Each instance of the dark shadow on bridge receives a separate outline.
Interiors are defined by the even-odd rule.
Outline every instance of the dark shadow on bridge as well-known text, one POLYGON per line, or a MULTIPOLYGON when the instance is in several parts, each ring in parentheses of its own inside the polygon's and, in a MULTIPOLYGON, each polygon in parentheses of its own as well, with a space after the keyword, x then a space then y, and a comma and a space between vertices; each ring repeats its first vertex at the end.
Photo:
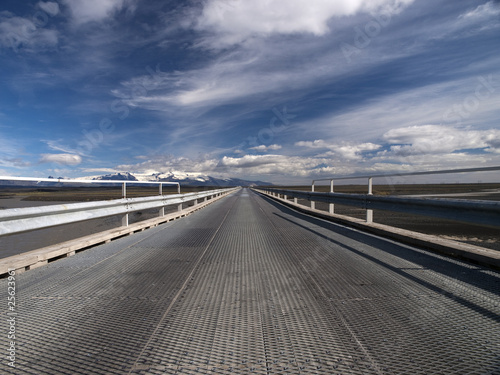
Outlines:
MULTIPOLYGON (((489 270, 472 264, 468 266, 462 261, 453 260, 409 245, 398 244, 392 240, 386 239, 370 234, 361 232, 357 229, 352 229, 298 212, 274 201, 268 197, 264 197, 267 201, 282 212, 293 217, 344 236, 353 238, 353 230, 356 231, 355 241, 374 247, 394 256, 419 265, 424 268, 483 290, 492 294, 500 296, 500 276, 493 271, 489 272, 483 272, 489 270)), ((278 213, 273 213, 278 217, 294 224, 326 240, 367 259, 425 287, 435 292, 445 296, 467 307, 496 322, 500 322, 500 316, 493 312, 466 299, 407 273, 404 268, 396 267, 361 251, 351 246, 346 245, 307 226, 298 223, 278 213)))

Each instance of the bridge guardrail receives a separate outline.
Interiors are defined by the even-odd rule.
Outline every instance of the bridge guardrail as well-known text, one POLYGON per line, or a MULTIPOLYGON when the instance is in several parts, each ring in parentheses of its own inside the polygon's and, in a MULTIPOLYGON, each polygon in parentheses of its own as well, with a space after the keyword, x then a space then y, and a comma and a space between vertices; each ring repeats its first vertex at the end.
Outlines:
MULTIPOLYGON (((296 199, 305 199, 312 202, 321 202, 333 204, 342 204, 362 208, 367 210, 382 210, 402 212, 446 219, 469 223, 500 227, 500 202, 472 200, 470 201, 446 199, 426 198, 391 197, 383 196, 376 196, 369 194, 357 194, 335 193, 311 192, 281 189, 265 188, 259 188, 254 190, 256 190, 272 196, 276 196, 280 199, 282 194, 285 199, 294 198, 296 204, 296 199)), ((367 222, 371 222, 369 217, 367 214, 367 222)))
POLYGON ((182 210, 182 204, 194 201, 196 205, 198 200, 212 198, 233 190, 229 188, 192 193, 134 198, 124 198, 115 200, 64 204, 36 207, 17 208, 0 210, 0 235, 4 235, 18 233, 72 223, 96 219, 97 218, 119 215, 124 215, 122 221, 122 226, 128 226, 128 214, 134 212, 142 210, 159 208, 159 216, 164 216, 164 207, 171 205, 179 205, 178 210, 182 210))
POLYGON ((310 192, 266 188, 260 189, 269 194, 280 194, 294 198, 294 203, 297 204, 297 199, 305 199, 310 201, 310 209, 315 210, 315 202, 324 202, 329 203, 329 213, 333 215, 335 203, 362 208, 366 209, 366 223, 373 223, 373 209, 409 213, 463 222, 496 227, 500 226, 500 202, 495 202, 476 200, 459 200, 428 198, 422 199, 407 197, 390 197, 374 196, 372 192, 373 178, 385 178, 395 176, 405 176, 454 174, 461 173, 500 171, 500 166, 489 166, 491 167, 468 168, 445 170, 439 170, 375 175, 335 177, 316 179, 312 181, 310 192), (334 193, 334 181, 355 179, 368 179, 368 189, 367 194, 356 194, 334 193), (330 193, 315 192, 315 183, 321 181, 330 181, 330 193))
POLYGON ((8 270, 15 270, 19 273, 42 266, 53 260, 73 255, 77 252, 112 240, 123 236, 132 234, 187 215, 231 193, 240 187, 166 196, 134 198, 62 205, 56 205, 16 209, 0 210, 0 234, 7 235, 64 224, 90 220, 101 217, 124 214, 144 209, 159 208, 159 216, 129 225, 119 227, 30 251, 0 259, 0 278, 8 275, 8 270), (165 215, 164 205, 172 205, 179 204, 179 208, 185 203, 194 201, 194 205, 165 215), (204 201, 198 202, 201 198, 204 201))

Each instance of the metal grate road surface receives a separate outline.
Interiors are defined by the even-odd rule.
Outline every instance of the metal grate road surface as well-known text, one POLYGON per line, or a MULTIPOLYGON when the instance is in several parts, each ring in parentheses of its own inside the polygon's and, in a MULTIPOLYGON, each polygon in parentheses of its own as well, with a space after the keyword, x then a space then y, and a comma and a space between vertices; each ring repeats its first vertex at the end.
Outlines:
MULTIPOLYGON (((0 373, 19 374, 416 374, 500 374, 500 274, 300 214, 244 189, 186 218, 94 248, 16 277, 16 315, 15 368, 10 367, 6 358, 8 347, 6 320, 2 336, 3 350, 0 373)), ((5 297, 8 283, 4 278, 0 284, 5 297)), ((7 312, 7 297, 3 301, 7 312)))

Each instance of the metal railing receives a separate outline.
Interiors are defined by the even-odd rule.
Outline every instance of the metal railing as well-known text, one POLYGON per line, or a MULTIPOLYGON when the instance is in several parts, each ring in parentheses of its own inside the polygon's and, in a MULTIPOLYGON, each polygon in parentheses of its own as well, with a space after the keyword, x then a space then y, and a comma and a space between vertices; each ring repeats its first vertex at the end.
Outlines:
POLYGON ((162 195, 161 185, 166 184, 174 184, 178 186, 178 193, 181 186, 176 182, 154 182, 111 180, 90 180, 42 179, 18 177, 18 178, 1 176, 0 180, 20 181, 45 182, 111 184, 122 184, 123 198, 112 200, 80 203, 60 204, 36 207, 15 208, 0 210, 0 235, 12 234, 77 222, 86 221, 109 216, 122 215, 122 226, 128 226, 128 214, 139 211, 158 208, 160 217, 165 215, 164 207, 171 205, 178 205, 177 211, 182 210, 182 204, 192 202, 196 205, 200 199, 214 198, 234 189, 222 189, 183 194, 162 195), (160 184, 160 195, 136 198, 125 198, 127 184, 160 184))
MULTIPOLYGON (((20 177, 0 176, 0 181, 8 181, 31 182, 48 182, 54 184, 58 183, 63 184, 108 184, 121 185, 122 189, 122 198, 126 198, 127 184, 135 184, 148 185, 153 184, 159 186, 159 195, 163 195, 163 185, 177 185, 177 193, 180 194, 180 182, 147 181, 119 180, 93 180, 71 179, 40 178, 26 177, 20 177)), ((129 216, 127 212, 122 218, 122 226, 128 226, 129 216)), ((164 208, 161 208, 160 216, 164 215, 164 208)), ((178 210, 182 210, 182 206, 179 206, 178 210)))
POLYGON ((177 191, 180 195, 180 182, 150 181, 144 181, 122 180, 93 180, 71 179, 40 178, 26 177, 18 177, 0 176, 0 181, 9 181, 32 182, 69 183, 84 184, 118 184, 122 185, 122 198, 126 198, 126 188, 127 184, 141 184, 145 185, 150 184, 159 185, 159 195, 162 195, 162 189, 163 185, 177 185, 177 191))
POLYGON ((388 174, 369 175, 361 176, 332 177, 312 180, 312 191, 314 191, 315 182, 322 181, 330 181, 331 192, 333 192, 333 181, 338 180, 368 179, 368 194, 372 194, 372 190, 373 178, 382 177, 386 178, 389 177, 412 176, 422 175, 445 174, 465 173, 470 172, 487 172, 496 171, 500 170, 500 166, 494 166, 490 167, 473 168, 461 169, 442 170, 434 171, 429 171, 411 172, 388 174))
POLYGON ((373 179, 379 177, 404 176, 474 172, 487 172, 500 170, 500 166, 491 167, 407 173, 361 176, 336 177, 313 180, 310 192, 283 189, 263 188, 257 189, 269 195, 278 196, 283 195, 285 200, 292 197, 296 205, 299 199, 309 200, 311 209, 315 209, 315 202, 324 202, 329 204, 329 213, 334 214, 334 203, 362 208, 366 210, 366 223, 373 223, 373 209, 402 212, 441 218, 457 221, 499 227, 500 223, 500 202, 473 200, 468 201, 462 200, 427 198, 396 197, 378 196, 373 195, 373 179), (368 179, 368 185, 367 194, 357 194, 335 193, 333 189, 333 182, 337 180, 347 180, 349 179, 368 179), (330 193, 315 192, 315 183, 319 181, 330 181, 330 193))

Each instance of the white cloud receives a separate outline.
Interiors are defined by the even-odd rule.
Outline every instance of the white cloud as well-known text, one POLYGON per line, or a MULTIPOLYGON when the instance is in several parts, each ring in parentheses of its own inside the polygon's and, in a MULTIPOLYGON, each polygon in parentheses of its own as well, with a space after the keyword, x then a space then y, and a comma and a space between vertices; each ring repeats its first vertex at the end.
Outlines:
POLYGON ((10 157, 14 157, 18 154, 21 147, 19 143, 20 140, 13 139, 2 134, 0 134, 0 143, 2 146, 0 149, 0 156, 1 158, 10 157))
POLYGON ((499 152, 500 140, 500 130, 493 129, 485 130, 476 130, 460 129, 448 126, 436 125, 421 125, 392 129, 385 133, 383 137, 388 143, 393 144, 390 148, 391 152, 395 155, 401 156, 420 155, 431 155, 452 153, 457 151, 469 149, 484 149, 491 152, 499 152))
POLYGON ((37 3, 38 8, 39 7, 48 14, 48 15, 53 16, 57 15, 59 12, 59 7, 58 3, 54 2, 41 2, 37 3))
POLYGON ((217 39, 212 40, 212 44, 225 45, 239 43, 255 35, 265 36, 275 33, 287 34, 294 33, 309 33, 315 35, 323 35, 330 31, 328 21, 333 17, 349 16, 359 12, 372 12, 376 11, 395 12, 403 6, 410 4, 413 0, 311 0, 307 1, 299 0, 263 0, 245 1, 211 0, 206 3, 201 16, 198 21, 198 28, 213 30, 217 33, 217 39))
MULTIPOLYGON (((268 69, 266 61, 262 53, 256 51, 256 55, 244 53, 229 54, 220 59, 214 61, 199 69, 189 70, 181 72, 163 73, 156 77, 144 76, 136 77, 122 83, 119 89, 113 90, 113 94, 124 99, 128 105, 164 111, 173 106, 173 111, 177 112, 180 107, 198 108, 234 102, 253 96, 298 85, 313 76, 317 75, 317 70, 311 69, 309 74, 302 74, 292 81, 287 73, 280 69, 268 69)), ((306 68, 300 71, 308 71, 306 68)))
MULTIPOLYGON (((291 92, 306 90, 352 73, 352 66, 345 64, 345 58, 339 46, 341 39, 336 35, 326 38, 315 38, 313 32, 307 37, 294 39, 286 37, 265 39, 261 38, 225 51, 196 69, 189 69, 159 74, 157 81, 146 75, 136 77, 123 82, 120 87, 112 91, 114 95, 123 99, 127 105, 166 112, 179 113, 179 107, 193 109, 242 102, 252 103, 266 94, 274 97, 275 101, 291 92), (139 90, 142 86, 147 90, 139 90)), ((393 10, 411 3, 413 0, 343 1, 334 2, 330 0, 307 2, 297 0, 290 2, 279 0, 250 2, 230 1, 210 1, 205 4, 205 11, 214 13, 214 17, 219 16, 228 18, 229 23, 240 17, 248 20, 247 25, 249 34, 268 35, 260 29, 265 25, 265 17, 269 17, 270 32, 288 33, 273 25, 287 24, 294 29, 308 13, 317 8, 318 17, 341 15, 388 7, 393 10), (251 17, 259 17, 257 21, 251 17)), ((203 33, 205 42, 210 44, 212 35, 215 44, 220 43, 225 37, 240 39, 246 37, 239 34, 237 28, 223 24, 221 29, 213 25, 209 27, 218 31, 214 34, 203 33)), ((384 61, 395 55, 399 58, 404 52, 392 49, 383 53, 384 61)), ((205 45, 203 41, 194 47, 205 45)), ((237 22, 242 28, 244 23, 237 22)), ((367 63, 374 64, 372 59, 367 63)))
POLYGON ((55 151, 59 151, 65 154, 77 154, 86 156, 81 152, 79 152, 75 149, 67 145, 60 143, 63 141, 61 140, 41 140, 41 142, 46 143, 46 144, 50 149, 55 151))
POLYGON ((32 163, 24 159, 27 155, 24 151, 26 147, 22 139, 17 138, 13 138, 0 134, 0 143, 2 146, 0 149, 0 166, 2 167, 15 169, 29 167, 32 163))
POLYGON ((83 169, 82 172, 87 173, 99 173, 104 174, 102 173, 109 174, 120 172, 117 169, 113 168, 85 168, 87 169, 83 169))
POLYGON ((296 142, 294 145, 320 151, 316 154, 303 156, 271 154, 260 155, 248 154, 237 157, 208 155, 195 159, 184 157, 154 156, 142 163, 118 166, 113 170, 136 172, 147 174, 181 171, 190 174, 200 173, 217 177, 238 177, 246 179, 259 179, 280 182, 304 181, 310 178, 322 178, 334 176, 346 176, 356 174, 376 174, 473 167, 480 165, 498 165, 498 152, 500 145, 500 130, 491 129, 484 131, 461 129, 439 125, 424 125, 419 126, 395 128, 377 137, 380 143, 366 142, 361 143, 345 142, 330 142, 322 140, 296 142), (479 148, 491 152, 471 152, 468 148, 479 148), (371 152, 370 158, 365 157, 365 152, 371 152))
POLYGON ((331 158, 308 157, 281 155, 245 155, 237 158, 224 156, 220 161, 216 170, 224 171, 228 174, 241 176, 243 179, 246 176, 272 176, 273 179, 293 177, 306 178, 313 176, 320 176, 336 174, 349 174, 358 170, 355 166, 344 163, 340 163, 336 160, 331 158))
MULTIPOLYGON (((396 33, 382 33, 377 41, 356 58, 356 62, 363 61, 364 65, 347 64, 338 46, 341 40, 349 41, 350 36, 342 37, 342 32, 350 33, 347 27, 338 27, 339 35, 332 35, 327 38, 293 38, 284 37, 254 40, 251 44, 229 49, 196 69, 161 74, 156 82, 146 75, 130 79, 112 93, 119 97, 126 97, 124 104, 167 113, 178 118, 187 115, 197 118, 215 106, 244 103, 248 108, 252 105, 262 111, 267 103, 258 100, 265 96, 272 97, 274 102, 286 103, 295 92, 303 92, 333 81, 338 77, 347 78, 373 66, 410 55, 422 53, 425 43, 419 43, 436 37, 427 27, 417 30, 409 26, 396 33), (406 38, 418 39, 418 43, 407 48, 392 48, 406 38), (144 94, 129 94, 141 86, 148 88, 144 94), (413 37, 415 33, 423 33, 417 38, 413 37)), ((437 80, 435 84, 423 86, 362 102, 349 113, 336 112, 322 123, 322 119, 315 119, 304 126, 308 130, 313 127, 316 133, 315 137, 327 139, 333 128, 343 133, 357 133, 355 142, 373 139, 374 134, 380 136, 382 130, 409 124, 439 123, 448 109, 450 114, 445 121, 458 119, 453 109, 455 105, 461 105, 474 91, 479 81, 470 74, 496 64, 488 60, 481 62, 489 66, 464 65, 462 74, 472 78, 445 82, 437 80)), ((252 17, 242 12, 247 6, 254 7, 254 2, 228 1, 207 1, 206 8, 222 14, 237 14, 242 17, 252 17)), ((478 108, 470 118, 460 118, 464 125, 475 125, 469 120, 476 120, 487 111, 498 110, 498 95, 487 92, 490 98, 480 101, 478 108)), ((284 8, 283 12, 292 12, 291 6, 280 4, 278 0, 270 2, 270 10, 284 8)), ((373 7, 389 4, 404 6, 411 2, 380 1, 373 3, 373 7)), ((220 33, 238 36, 238 30, 223 30, 212 26, 219 31, 215 39, 220 40, 220 33)), ((420 70, 414 71, 409 70, 405 73, 408 79, 419 80, 420 70)), ((438 25, 446 30, 456 22, 456 18, 438 25)), ((254 33, 259 33, 259 22, 255 22, 247 27, 255 27, 254 33)), ((359 11, 363 9, 362 1, 358 1, 355 6, 359 11)), ((226 117, 218 122, 227 122, 226 117)))
POLYGON ((150 157, 148 160, 135 164, 126 164, 117 166, 114 170, 123 171, 137 172, 145 174, 149 174, 161 172, 164 173, 174 171, 182 171, 188 173, 204 173, 209 174, 209 172, 214 171, 218 164, 218 160, 208 155, 194 159, 183 157, 173 157, 169 155, 158 155, 150 157))
POLYGON ((362 152, 367 151, 373 151, 382 147, 376 144, 370 143, 354 144, 346 143, 340 145, 336 145, 333 147, 331 149, 334 154, 339 155, 344 159, 353 160, 357 160, 362 159, 362 152))
POLYGON ((83 1, 79 0, 64 0, 64 3, 70 8, 74 21, 78 25, 94 21, 101 21, 110 16, 116 11, 122 9, 128 1, 126 0, 87 0, 83 1))
POLYGON ((273 144, 268 146, 264 145, 260 145, 255 147, 250 148, 250 149, 261 152, 266 152, 272 150, 278 150, 282 148, 282 146, 281 145, 273 144))
POLYGON ((285 42, 255 44, 253 49, 239 49, 235 52, 230 52, 208 62, 205 66, 197 69, 158 74, 157 79, 144 75, 122 82, 120 87, 113 91, 114 95, 121 98, 128 105, 178 114, 180 108, 185 108, 189 111, 234 103, 258 103, 257 105, 269 105, 258 100, 266 95, 271 96, 278 102, 280 97, 296 90, 306 90, 310 87, 344 74, 348 68, 344 65, 338 66, 337 61, 343 59, 341 50, 334 48, 326 48, 322 43, 312 46, 305 42, 301 44, 285 42), (303 58, 309 54, 318 55, 315 59, 303 58), (293 59, 296 64, 289 64, 288 59, 293 59))
POLYGON ((68 165, 77 165, 81 163, 82 162, 82 158, 78 155, 72 154, 42 154, 40 159, 40 163, 54 163, 68 165))
POLYGON ((296 146, 322 151, 328 150, 302 159, 322 163, 321 168, 311 167, 311 163, 302 171, 302 175, 308 175, 342 174, 335 166, 342 165, 346 170, 343 174, 350 175, 357 173, 382 173, 410 171, 432 170, 473 167, 483 165, 498 165, 500 150, 500 130, 496 129, 479 130, 442 125, 416 125, 418 126, 397 127, 377 136, 377 143, 368 142, 358 143, 346 141, 340 142, 332 142, 321 139, 313 141, 305 141, 295 142, 296 146), (373 152, 366 158, 364 152, 373 152))
POLYGON ((224 156, 219 163, 218 168, 232 173, 236 173, 240 175, 277 175, 302 176, 307 175, 307 166, 304 165, 308 163, 304 159, 297 157, 290 157, 279 155, 245 155, 238 158, 224 156))
POLYGON ((485 32, 487 30, 498 28, 500 27, 500 6, 493 1, 489 1, 463 13, 454 19, 451 19, 447 22, 436 24, 428 28, 424 28, 419 31, 422 35, 426 35, 431 39, 462 39, 467 36, 485 32))
POLYGON ((319 140, 311 141, 300 141, 295 143, 296 146, 312 148, 329 148, 330 146, 331 145, 321 139, 317 139, 319 140))
MULTIPOLYGON (((377 143, 379 138, 389 130, 424 124, 440 124, 453 128, 489 129, 497 127, 500 110, 498 104, 500 97, 500 91, 496 89, 500 77, 493 75, 491 92, 480 82, 488 76, 471 76, 467 78, 435 83, 399 91, 395 93, 364 101, 359 104, 337 112, 309 121, 294 121, 294 128, 296 132, 306 134, 314 128, 314 136, 330 144, 336 143, 336 139, 354 143, 372 142, 377 143), (481 100, 476 96, 479 88, 481 100), (329 139, 334 135, 335 139, 329 139)), ((463 73, 469 75, 470 71, 463 73)), ((480 66, 476 68, 486 68, 480 66)))
POLYGON ((6 48, 10 48, 17 52, 18 50, 23 49, 30 52, 35 52, 42 48, 53 47, 57 45, 58 41, 58 31, 51 29, 38 27, 31 19, 14 16, 7 12, 0 12, 0 47, 6 48))
MULTIPOLYGON (((500 15, 500 7, 493 2, 495 1, 490 1, 482 5, 477 6, 474 10, 471 10, 459 16, 459 19, 470 20, 475 20, 473 21, 488 19, 500 15)), ((498 18, 497 21, 498 23, 498 18)))
POLYGON ((0 160, 0 166, 5 167, 16 169, 29 167, 32 165, 31 162, 25 160, 19 157, 1 157, 0 160))
POLYGON ((204 174, 219 177, 238 177, 246 179, 256 176, 252 178, 261 178, 257 176, 272 176, 274 179, 283 176, 307 177, 312 174, 340 172, 347 173, 347 166, 337 167, 333 165, 332 159, 324 159, 312 157, 305 157, 278 155, 271 154, 269 155, 246 155, 239 157, 234 157, 224 156, 221 158, 207 156, 206 158, 192 159, 183 157, 177 158, 169 156, 161 156, 153 157, 149 160, 138 164, 122 165, 117 166, 114 170, 136 172, 145 174, 164 173, 179 171, 190 174, 204 174))
POLYGON ((269 164, 278 163, 286 159, 286 157, 279 155, 244 155, 243 157, 237 158, 224 156, 219 164, 220 167, 243 168, 258 167, 269 164))
POLYGON ((352 160, 360 160, 363 158, 362 153, 366 151, 373 151, 381 148, 383 146, 369 142, 356 144, 351 142, 342 142, 339 144, 333 143, 329 143, 325 141, 320 139, 321 140, 309 141, 302 141, 294 143, 297 146, 318 149, 324 148, 329 150, 329 152, 319 156, 335 156, 339 157, 343 159, 352 160))

